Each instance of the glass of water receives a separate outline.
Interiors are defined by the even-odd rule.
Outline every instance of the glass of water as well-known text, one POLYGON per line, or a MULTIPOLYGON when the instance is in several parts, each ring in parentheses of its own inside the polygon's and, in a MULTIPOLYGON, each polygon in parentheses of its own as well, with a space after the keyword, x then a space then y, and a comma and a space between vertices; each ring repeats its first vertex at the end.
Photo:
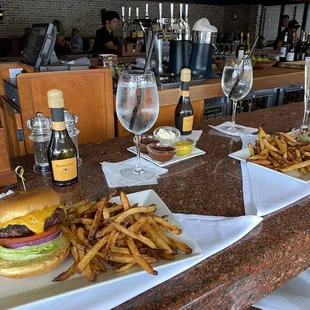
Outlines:
POLYGON ((137 150, 137 159, 135 167, 125 166, 120 168, 120 172, 123 177, 130 180, 142 181, 151 178, 155 175, 154 170, 150 168, 142 167, 140 157, 140 149, 141 135, 149 130, 156 122, 159 112, 159 102, 156 81, 153 72, 145 72, 138 70, 133 70, 131 71, 125 71, 120 73, 117 90, 116 101, 116 111, 118 119, 124 128, 135 134, 135 138, 137 150))
POLYGON ((229 126, 222 128, 225 130, 232 133, 242 133, 245 129, 235 124, 236 111, 238 100, 240 100, 247 96, 250 91, 252 87, 253 81, 253 71, 252 64, 250 59, 246 59, 240 60, 233 58, 227 58, 222 77, 221 83, 222 89, 224 93, 227 97, 233 101, 233 107, 231 124, 229 126))
POLYGON ((305 76, 304 95, 304 113, 303 122, 300 129, 301 133, 307 133, 309 136, 309 124, 310 104, 310 57, 306 57, 305 70, 305 76))

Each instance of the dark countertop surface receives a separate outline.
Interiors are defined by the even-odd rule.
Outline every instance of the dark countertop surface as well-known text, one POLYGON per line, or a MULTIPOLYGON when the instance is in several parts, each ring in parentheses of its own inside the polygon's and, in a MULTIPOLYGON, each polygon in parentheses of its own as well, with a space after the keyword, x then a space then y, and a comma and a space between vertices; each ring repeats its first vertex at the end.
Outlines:
MULTIPOLYGON (((310 224, 310 201, 308 197, 278 212, 265 217, 264 221, 240 241, 175 277, 123 304, 117 309, 179 309, 183 307, 187 309, 245 309, 306 269, 310 262, 310 224)), ((228 154, 241 149, 241 143, 226 137, 214 135, 214 131, 209 129, 208 124, 216 125, 227 119, 220 118, 196 124, 196 129, 204 129, 197 146, 206 151, 205 155, 168 167, 169 172, 160 179, 158 185, 122 188, 127 193, 153 188, 173 212, 225 216, 244 216, 240 163, 229 158, 228 154)), ((71 187, 63 189, 55 188, 68 203, 84 198, 94 198, 105 195, 109 192, 99 162, 104 161, 114 162, 124 160, 132 156, 125 148, 132 146, 132 138, 124 137, 81 146, 80 153, 83 163, 80 170, 80 181, 71 187)), ((303 103, 297 103, 243 114, 236 117, 237 123, 253 127, 262 126, 269 133, 280 131, 286 132, 301 125, 303 110, 303 103)), ((32 171, 33 155, 12 159, 12 166, 22 165, 25 169, 27 189, 45 186, 52 186, 48 177, 44 177, 32 171)), ((20 183, 11 187, 14 191, 22 188, 20 183)), ((1 193, 8 188, 0 188, 1 193)))

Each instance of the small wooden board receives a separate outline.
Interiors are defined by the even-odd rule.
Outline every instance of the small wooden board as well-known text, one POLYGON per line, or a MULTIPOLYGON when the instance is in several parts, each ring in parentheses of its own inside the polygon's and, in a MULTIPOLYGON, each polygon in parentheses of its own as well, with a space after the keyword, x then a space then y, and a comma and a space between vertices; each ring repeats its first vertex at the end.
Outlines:
POLYGON ((288 68, 304 70, 305 65, 305 61, 303 59, 302 61, 286 62, 279 62, 275 65, 279 67, 288 68))

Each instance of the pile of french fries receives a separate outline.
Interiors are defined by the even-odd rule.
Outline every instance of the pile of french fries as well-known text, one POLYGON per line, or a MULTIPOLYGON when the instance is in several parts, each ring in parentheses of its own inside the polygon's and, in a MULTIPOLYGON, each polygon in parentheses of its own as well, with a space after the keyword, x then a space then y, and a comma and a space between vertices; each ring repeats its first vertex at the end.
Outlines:
POLYGON ((247 144, 250 152, 250 157, 246 160, 281 172, 297 171, 304 175, 308 174, 310 171, 310 144, 298 141, 295 134, 288 134, 281 132, 274 135, 267 135, 265 131, 261 128, 259 128, 258 137, 254 146, 251 144, 247 144))
POLYGON ((62 281, 68 279, 76 272, 80 274, 84 273, 90 281, 95 281, 100 273, 105 271, 111 269, 118 273, 128 270, 134 266, 138 265, 152 275, 157 275, 157 271, 152 268, 151 264, 157 263, 162 258, 168 260, 174 260, 179 250, 189 255, 193 251, 189 246, 177 240, 171 238, 171 233, 177 235, 181 234, 181 230, 176 226, 163 218, 155 214, 156 210, 156 205, 145 206, 131 205, 124 191, 120 193, 121 205, 109 202, 116 193, 115 191, 98 202, 92 202, 89 200, 84 200, 68 207, 67 216, 67 220, 61 227, 62 232, 71 241, 71 251, 74 261, 73 265, 66 271, 57 276, 53 281, 62 281), (170 235, 165 233, 170 231, 170 235))

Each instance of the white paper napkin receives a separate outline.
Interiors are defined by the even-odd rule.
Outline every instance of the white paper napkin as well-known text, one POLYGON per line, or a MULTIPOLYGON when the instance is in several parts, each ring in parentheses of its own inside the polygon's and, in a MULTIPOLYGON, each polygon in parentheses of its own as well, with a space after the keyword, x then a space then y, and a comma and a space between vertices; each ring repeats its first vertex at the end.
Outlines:
POLYGON ((158 276, 151 276, 146 273, 135 276, 136 277, 125 278, 115 283, 110 283, 101 287, 91 289, 83 293, 78 293, 74 294, 69 297, 60 297, 51 301, 42 302, 37 306, 26 306, 22 308, 23 310, 34 309, 38 310, 44 308, 45 310, 58 308, 64 310, 74 309, 78 310, 83 309, 96 309, 100 310, 111 309, 153 287, 169 279, 191 267, 210 256, 234 243, 246 235, 262 221, 262 217, 252 216, 244 216, 233 218, 193 215, 174 214, 183 227, 201 247, 204 255, 199 258, 161 269, 158 276))
POLYGON ((310 310, 310 296, 309 292, 310 282, 310 269, 308 269, 300 274, 295 278, 290 281, 275 291, 271 294, 267 296, 253 306, 265 310, 310 310))
MULTIPOLYGON (((310 184, 305 184, 290 178, 288 178, 284 175, 275 173, 270 174, 271 172, 257 165, 250 163, 241 163, 243 187, 243 194, 245 209, 245 214, 250 215, 264 216, 281 209, 301 199, 309 194, 310 190, 310 184)), ((243 144, 243 148, 247 147, 248 143, 254 143, 257 138, 256 134, 251 136, 246 136, 242 137, 243 144)))
POLYGON ((237 126, 242 128, 245 130, 241 133, 238 132, 234 133, 233 133, 224 129, 224 127, 226 127, 232 125, 232 123, 228 121, 226 122, 216 126, 210 125, 208 126, 227 135, 232 136, 240 136, 244 134, 251 134, 256 132, 259 130, 256 128, 248 127, 237 124, 237 126))
POLYGON ((184 137, 189 138, 195 141, 196 143, 199 140, 203 131, 201 130, 192 130, 192 133, 189 135, 185 135, 181 137, 184 137))
POLYGON ((154 177, 145 181, 135 180, 129 180, 124 178, 120 173, 120 168, 124 166, 128 166, 134 168, 136 162, 136 158, 131 158, 121 162, 113 163, 105 162, 101 163, 102 167, 102 170, 105 175, 107 183, 110 188, 123 187, 143 185, 147 185, 158 184, 157 179, 160 175, 165 174, 168 170, 157 166, 141 158, 141 162, 142 166, 154 169, 155 175, 154 177))

